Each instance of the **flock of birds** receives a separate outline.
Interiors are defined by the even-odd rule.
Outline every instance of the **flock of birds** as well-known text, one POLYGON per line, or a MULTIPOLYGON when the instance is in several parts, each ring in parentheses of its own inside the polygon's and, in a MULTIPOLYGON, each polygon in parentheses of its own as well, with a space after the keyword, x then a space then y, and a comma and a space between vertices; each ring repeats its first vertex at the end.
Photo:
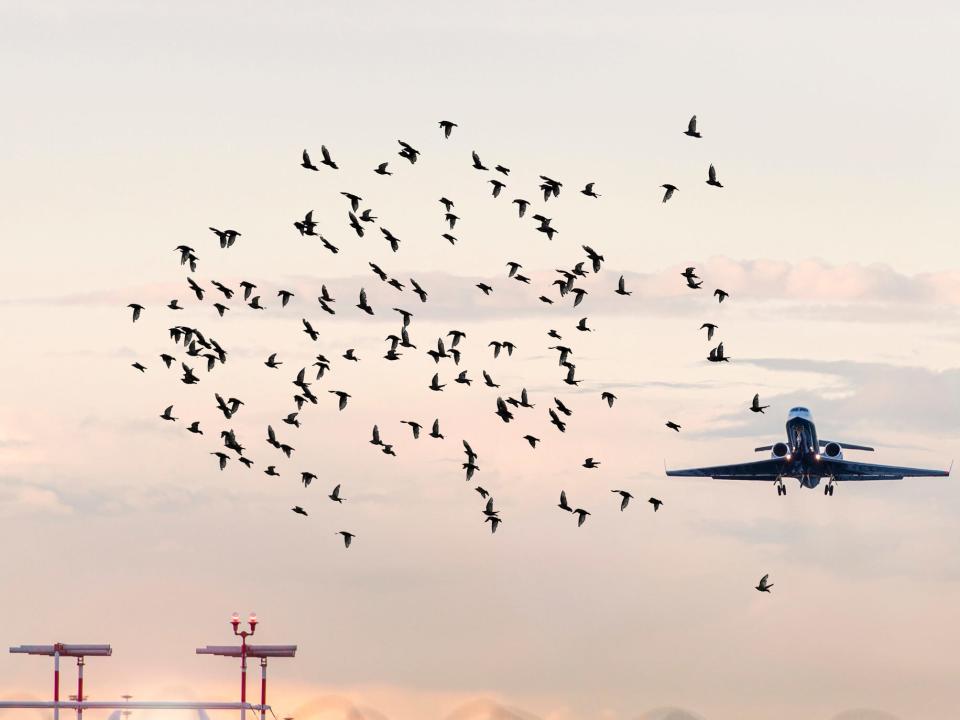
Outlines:
MULTIPOLYGON (((212 334, 184 324, 169 327, 169 339, 182 347, 185 358, 164 353, 159 356, 168 370, 179 364, 183 384, 195 385, 201 381, 192 364, 205 363, 208 372, 227 362, 228 353, 212 334)), ((237 294, 251 310, 264 310, 261 291, 254 282, 241 281, 238 290, 211 279, 207 287, 193 279, 200 259, 192 246, 177 245, 180 265, 187 268, 186 287, 202 303, 211 297, 220 301, 211 303, 220 318, 237 306, 229 304, 237 294)), ((556 296, 540 295, 538 300, 546 305, 571 296, 573 308, 581 305, 589 291, 577 282, 600 269, 606 258, 587 244, 581 246, 586 258, 568 269, 557 269, 556 296)), ((293 379, 295 408, 278 420, 295 431, 301 427, 300 415, 305 405, 319 405, 320 399, 311 387, 331 373, 331 360, 321 353, 315 356, 316 378, 307 379, 307 367, 300 368, 293 379)), ((403 241, 379 221, 371 208, 362 208, 363 198, 353 192, 340 192, 347 202, 346 225, 361 239, 375 227, 395 254, 403 241)), ((394 306, 401 322, 396 332, 386 336, 385 361, 398 362, 406 351, 417 349, 410 336, 414 312, 394 306)), ((222 472, 233 459, 251 469, 254 464, 232 428, 224 428, 218 433, 223 446, 210 453, 222 472)), ((467 333, 453 328, 425 352, 439 365, 444 360, 459 366, 461 358, 459 344, 467 333)), ((564 384, 578 386, 573 349, 554 328, 545 333, 555 344, 548 347, 557 353, 564 384)), ((499 198, 507 186, 511 168, 494 163, 492 172, 476 150, 471 153, 472 169, 488 174, 492 198, 499 198)), ((524 387, 518 397, 497 395, 493 413, 508 425, 516 412, 535 408, 524 387)), ((387 274, 377 263, 368 262, 375 277, 402 293, 408 288, 421 304, 429 301, 429 293, 413 277, 404 282, 387 274)), ((316 238, 326 250, 335 255, 340 249, 320 233, 312 210, 292 224, 301 236, 316 238)), ((482 519, 494 534, 503 520, 491 494, 479 484, 474 488, 483 502, 482 519)), ((454 234, 459 220, 454 201, 441 196, 445 231, 440 237, 455 246, 459 240, 454 234)), ((555 396, 546 413, 557 432, 564 433, 574 411, 555 396)), ((340 169, 327 147, 321 145, 319 162, 315 163, 307 149, 303 150, 301 167, 310 172, 321 172, 321 166, 333 171, 340 169)), ((288 462, 296 449, 280 437, 271 423, 265 428, 265 441, 288 462)), ((565 183, 541 174, 539 188, 544 206, 561 195, 565 183)), ((213 394, 217 408, 228 422, 245 406, 241 399, 213 394)), ((479 456, 467 440, 462 441, 465 459, 461 466, 469 483, 478 471, 479 456)), ((545 210, 532 214, 536 230, 552 241, 559 232, 545 210)), ((209 227, 222 250, 230 249, 243 235, 238 230, 209 227)), ((566 491, 561 491, 558 508, 577 517, 577 527, 583 526, 591 512, 569 504, 566 491)), ((323 284, 317 299, 320 309, 333 317, 338 312, 337 300, 323 284)), ((372 426, 370 443, 386 455, 396 456, 393 444, 384 440, 377 425, 372 426)), ((509 340, 496 339, 489 342, 493 357, 512 356, 517 346, 509 340)), ((405 140, 398 140, 400 158, 415 166, 422 153, 405 140)), ((522 263, 507 261, 507 278, 529 285, 532 278, 522 273, 522 263)), ((690 290, 700 290, 704 284, 694 267, 687 267, 681 274, 690 290)), ((376 314, 363 287, 358 288, 356 308, 367 315, 376 314)), ((320 339, 320 330, 305 316, 301 321, 303 333, 314 343, 320 339)), ((707 355, 708 362, 730 362, 721 341, 707 355)), ((350 392, 329 388, 340 412, 348 407, 350 392)), ((625 489, 613 489, 622 513, 635 497, 625 489)), ((520 197, 511 200, 522 220, 533 202, 520 197)), ((436 371, 425 388, 441 393, 447 385, 436 371)), ((282 309, 296 296, 292 290, 280 288, 276 293, 282 309)), ((426 427, 415 420, 402 420, 417 440, 426 427)), ((595 182, 587 182, 579 192, 586 197, 599 200, 595 182)), ((662 203, 670 201, 680 188, 664 182, 662 203)), ((706 184, 722 189, 713 164, 709 165, 706 184)), ((458 124, 445 120, 438 123, 445 139, 449 138, 458 124)), ((269 370, 278 370, 283 363, 274 352, 263 363, 269 370)), ((693 115, 684 134, 692 138, 702 138, 693 115)), ((623 297, 631 295, 621 274, 613 293, 623 297)), ((444 440, 439 419, 433 420, 428 436, 444 440)), ((344 504, 340 483, 327 496, 332 503, 344 504)), ((318 477, 313 472, 300 471, 300 480, 306 489, 318 477)), ((708 342, 712 341, 718 325, 708 322, 701 324, 708 342)), ((460 369, 451 382, 468 385, 475 381, 460 369)), ((493 389, 501 388, 487 371, 482 370, 483 386, 493 389)), ((166 422, 178 422, 171 404, 158 416, 166 422)), ((394 175, 387 160, 372 170, 380 176, 394 175)), ((139 320, 146 307, 130 302, 133 323, 139 320)), ((612 409, 618 397, 604 390, 599 399, 612 409)), ((480 281, 475 288, 486 297, 494 293, 494 287, 480 281)), ((337 532, 348 549, 355 535, 345 529, 337 532)), ((340 356, 348 362, 361 362, 352 347, 340 356)), ((722 304, 729 296, 729 292, 717 287, 712 294, 722 304)), ((203 436, 199 421, 190 421, 185 430, 203 436)), ((593 332, 584 316, 575 327, 577 332, 593 332)), ((581 466, 596 470, 602 462, 589 456, 581 466)), ((171 312, 185 309, 178 299, 172 299, 166 306, 171 312)), ((269 476, 280 476, 277 464, 268 464, 263 472, 269 476)), ((756 394, 749 409, 753 412, 765 411, 756 394)), ((534 449, 540 438, 528 433, 522 438, 534 449)), ((664 503, 652 496, 648 501, 655 513, 664 503)), ((297 504, 291 511, 300 516, 310 516, 305 508, 297 504)), ((766 575, 755 589, 769 593, 766 575)), ((680 424, 668 419, 666 427, 679 433, 680 424)), ((147 367, 138 361, 131 366, 143 373, 147 367)))

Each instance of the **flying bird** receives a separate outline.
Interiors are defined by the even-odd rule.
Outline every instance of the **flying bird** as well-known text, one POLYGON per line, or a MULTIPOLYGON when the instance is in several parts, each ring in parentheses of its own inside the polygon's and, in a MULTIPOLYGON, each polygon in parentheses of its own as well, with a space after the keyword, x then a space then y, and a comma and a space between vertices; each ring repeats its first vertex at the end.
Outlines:
POLYGON ((755 589, 761 592, 765 592, 770 593, 770 588, 774 587, 772 583, 768 583, 769 574, 765 574, 760 580, 758 584, 755 589))
POLYGON ((763 413, 765 409, 769 407, 769 405, 760 405, 759 394, 755 394, 752 400, 752 403, 749 409, 755 413, 763 413))
POLYGON ((445 121, 439 121, 439 127, 443 130, 445 139, 450 137, 453 128, 458 127, 456 123, 449 121, 443 120, 445 121))
POLYGON ((717 327, 715 324, 709 323, 705 323, 700 326, 700 329, 707 329, 707 339, 708 341, 712 340, 715 331, 717 327))
POLYGON ((300 506, 293 506, 295 507, 291 508, 294 513, 305 516, 308 516, 308 513, 300 506))
POLYGON ((589 183, 588 182, 582 191, 581 189, 581 193, 589 197, 598 198, 601 196, 594 192, 593 188, 595 184, 593 181, 589 183))
POLYGON ((619 277, 617 289, 615 291, 618 295, 628 296, 632 294, 632 292, 625 289, 625 283, 624 276, 622 275, 619 277))
POLYGON ((345 531, 339 531, 335 534, 338 534, 342 536, 344 541, 345 548, 349 548, 354 537, 356 537, 355 535, 349 532, 345 531))
POLYGON ((340 491, 341 485, 337 484, 329 496, 328 496, 332 501, 337 502, 342 504, 343 500, 340 495, 340 491))
POLYGON ((701 138, 701 134, 697 130, 697 119, 695 115, 690 118, 687 129, 684 133, 685 135, 696 138, 701 138))
POLYGON ((310 170, 317 171, 320 169, 312 163, 307 149, 304 149, 302 155, 302 160, 301 167, 310 170))
POLYGON ((672 421, 668 421, 665 423, 666 427, 667 427, 677 432, 679 432, 681 428, 681 426, 672 421))
POLYGON ((132 310, 132 322, 135 322, 139 319, 144 308, 143 306, 136 303, 132 303, 126 306, 132 310))
POLYGON ((582 526, 585 521, 587 516, 591 515, 591 513, 581 508, 577 508, 572 512, 578 516, 578 521, 577 523, 578 527, 582 526))
POLYGON ((609 407, 613 407, 614 402, 617 398, 614 394, 608 391, 601 392, 601 399, 606 401, 609 407))
POLYGON ((652 497, 648 501, 653 507, 655 513, 663 503, 662 501, 656 498, 652 497))
POLYGON ((473 166, 474 168, 480 170, 488 170, 488 168, 483 165, 477 152, 472 150, 472 154, 473 166))
POLYGON ((321 163, 333 169, 338 169, 338 165, 333 161, 329 152, 327 148, 322 145, 321 147, 321 151, 323 158, 321 163))
POLYGON ((718 303, 722 303, 730 294, 721 289, 717 288, 714 292, 714 296, 718 297, 718 303))
POLYGON ((716 187, 721 188, 724 186, 717 180, 717 176, 715 168, 713 164, 710 164, 708 171, 708 178, 706 181, 707 184, 716 187))
POLYGON ((352 396, 347 393, 343 391, 337 390, 329 390, 328 393, 337 395, 339 399, 338 406, 340 411, 344 410, 347 405, 347 400, 352 396))
POLYGON ((630 500, 633 498, 632 494, 627 491, 621 490, 612 490, 612 492, 621 495, 621 501, 620 508, 621 512, 625 510, 628 505, 630 500))
POLYGON ((672 198, 674 192, 678 191, 677 187, 671 184, 667 183, 660 186, 665 189, 665 192, 662 199, 662 202, 665 203, 672 198))

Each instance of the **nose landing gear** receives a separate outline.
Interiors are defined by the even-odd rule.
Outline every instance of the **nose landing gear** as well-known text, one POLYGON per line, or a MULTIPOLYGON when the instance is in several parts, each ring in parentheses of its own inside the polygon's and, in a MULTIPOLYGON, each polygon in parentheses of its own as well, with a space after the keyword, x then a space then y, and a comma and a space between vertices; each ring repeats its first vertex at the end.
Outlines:
POLYGON ((831 477, 828 483, 824 487, 824 494, 828 496, 833 496, 835 487, 835 478, 831 477))
POLYGON ((779 476, 776 481, 776 485, 778 496, 785 496, 787 493, 787 488, 779 476))

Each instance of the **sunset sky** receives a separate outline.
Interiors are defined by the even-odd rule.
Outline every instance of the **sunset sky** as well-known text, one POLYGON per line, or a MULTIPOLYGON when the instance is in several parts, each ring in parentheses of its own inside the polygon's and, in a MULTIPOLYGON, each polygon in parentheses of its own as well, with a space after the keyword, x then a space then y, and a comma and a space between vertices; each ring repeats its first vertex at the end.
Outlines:
MULTIPOLYGON (((960 716, 960 494, 954 477, 841 485, 833 498, 793 486, 785 499, 766 484, 664 477, 670 468, 762 458, 752 448, 782 439, 789 407, 810 406, 821 437, 876 446, 875 461, 944 469, 960 454, 960 254, 957 230, 960 100, 955 88, 960 10, 952 3, 824 2, 777 10, 771 2, 277 3, 17 2, 0 2, 0 60, 5 91, 0 122, 0 322, 3 328, 0 472, 2 648, 23 643, 111 642, 115 656, 87 664, 89 697, 237 698, 237 663, 193 655, 197 646, 230 642, 229 613, 259 613, 258 642, 299 644, 298 658, 270 664, 275 713, 301 720, 881 720, 940 720, 960 716), (166 335, 175 324, 195 325, 228 349, 228 362, 189 387, 158 356, 187 357, 166 335), (581 306, 539 303, 560 269, 584 260, 583 243, 606 257, 581 306), (291 378, 319 352, 333 360, 297 430, 279 421, 293 409, 291 378), (403 243, 394 255, 373 224, 360 240, 347 225, 345 191, 354 192, 403 243), (211 282, 255 281, 267 310, 255 313, 235 297, 225 318, 216 317, 211 282), (437 366, 423 353, 453 327, 466 332, 461 367, 480 382, 462 387, 449 360, 437 366), (217 471, 218 432, 232 426, 256 465, 217 471), (412 349, 394 364, 382 359, 386 336, 401 327, 393 306, 413 310, 412 349), (535 406, 506 426, 493 414, 495 399, 526 387, 535 406), (470 161, 470 151, 513 170, 499 199, 470 161), (174 247, 195 247, 207 301, 195 301, 174 247), (548 328, 573 348, 580 388, 564 386, 548 328), (404 282, 414 277, 431 295, 425 304, 378 281, 369 260, 404 282), (291 226, 309 210, 341 253, 334 256, 291 226), (706 363, 705 321, 715 322, 732 363, 706 363), (318 160, 324 143, 341 168, 311 173, 298 166, 304 147, 318 160), (447 439, 413 438, 401 419, 437 419, 447 439), (491 537, 475 484, 492 492, 504 523, 491 537), (456 200, 458 246, 446 243, 441 195, 456 200), (563 436, 545 415, 557 396, 575 411, 563 436), (561 489, 592 514, 583 527, 556 507, 561 489), (214 391, 247 402, 229 423, 215 410, 214 391), (464 483, 461 439, 479 452, 480 473, 464 483), (266 424, 297 449, 290 461, 264 443, 266 424), (537 201, 540 173, 565 183, 559 199, 537 201), (550 243, 528 216, 542 209, 560 232, 550 243), (234 247, 222 251, 208 225, 242 231, 234 247), (375 423, 398 455, 388 458, 368 443, 375 423), (493 359, 489 340, 515 341, 514 357, 493 359), (415 166, 397 156, 399 138, 423 151, 415 166), (318 308, 321 283, 337 298, 335 318, 318 308), (520 261, 531 286, 506 279, 506 261, 520 261), (705 290, 688 291, 679 272, 694 265, 705 290), (638 498, 623 514, 610 490, 622 487, 638 498), (771 407, 761 416, 746 411, 755 392, 771 407), (777 586, 769 596, 752 589, 765 572, 777 586), (362 285, 377 315, 354 309, 362 285), (441 394, 426 389, 434 371, 449 385, 441 394), (446 141, 436 123, 443 118, 460 124, 446 141), (334 388, 353 395, 345 411, 337 411, 334 388), (696 113, 703 139, 681 134, 696 113), (322 333, 315 344, 301 330, 304 317, 322 333), (536 201, 520 221, 513 197, 536 201), (275 296, 281 287, 298 293, 285 309, 275 296), (146 305, 141 321, 131 324, 129 302, 146 305), (724 188, 704 184, 712 162, 724 188), (303 469, 319 475, 308 490, 298 480, 303 469), (341 482, 342 507, 324 497, 341 482), (718 286, 731 294, 721 306, 709 293, 718 286), (576 192, 594 180, 599 200, 576 192), (633 296, 613 294, 621 274, 633 296), (528 432, 543 439, 535 451, 521 437, 528 432), (334 533, 357 534, 349 551, 334 533), (157 418, 172 403, 177 424, 157 418), (889 713, 840 716, 859 707, 889 713), (664 205, 663 182, 680 190, 664 205), (483 388, 482 369, 503 387, 483 388), (392 178, 371 172, 388 160, 392 178), (204 437, 184 431, 199 419, 204 437), (361 363, 339 357, 353 346, 361 363), (262 365, 276 351, 280 370, 262 365), (574 330, 586 315, 593 333, 574 330)), ((50 662, 0 653, 0 698, 50 696, 50 662)))

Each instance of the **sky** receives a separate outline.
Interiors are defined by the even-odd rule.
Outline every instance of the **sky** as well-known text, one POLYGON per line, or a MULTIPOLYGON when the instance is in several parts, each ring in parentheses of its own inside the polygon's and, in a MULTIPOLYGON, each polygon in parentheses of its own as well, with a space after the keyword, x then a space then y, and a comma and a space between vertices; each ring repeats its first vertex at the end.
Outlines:
MULTIPOLYGON (((781 439, 788 408, 810 406, 821 437, 877 446, 876 461, 944 468, 960 453, 960 252, 956 245, 960 101, 953 90, 959 11, 951 3, 804 3, 788 9, 761 2, 399 3, 0 2, 0 137, 2 378, 0 477, 4 643, 111 642, 115 655, 86 666, 89 697, 236 698, 237 669, 231 661, 193 655, 196 646, 230 642, 229 613, 257 611, 261 643, 298 643, 298 658, 270 664, 276 716, 310 720, 726 720, 740 719, 941 720, 959 713, 960 495, 953 478, 841 485, 833 498, 793 486, 784 499, 764 484, 665 478, 663 468, 751 459, 753 447, 781 439), (229 350, 228 362, 187 387, 158 355, 184 355, 166 336, 172 323, 198 326, 229 350), (196 248, 198 283, 255 281, 267 310, 256 313, 234 299, 224 319, 190 294, 175 246, 196 248), (256 465, 218 471, 216 391, 247 403, 230 423, 256 465), (556 272, 584 259, 584 243, 604 255, 603 270, 584 279, 584 303, 540 304, 556 272), (333 362, 298 430, 279 422, 292 408, 290 379, 320 351, 333 362), (475 379, 486 369, 503 388, 457 386, 449 360, 437 366, 423 352, 453 327, 465 331, 462 367, 475 379), (373 226, 362 240, 347 227, 345 191, 357 193, 402 243, 394 255, 373 226), (380 359, 400 321, 392 306, 413 310, 412 349, 397 363, 380 359), (546 332, 554 327, 573 350, 580 387, 565 386, 546 332), (525 386, 535 407, 505 426, 493 413, 496 393, 516 395, 525 386), (470 163, 470 151, 512 170, 500 199, 470 163), (340 253, 332 255, 291 227, 309 209, 340 253), (509 201, 526 196, 560 231, 551 243, 509 201), (370 260, 404 283, 413 277, 431 293, 427 304, 374 278, 370 260), (705 321, 715 322, 732 363, 706 363, 705 321), (483 522, 477 482, 492 492, 504 521, 495 536, 483 522), (402 419, 437 419, 446 438, 413 440, 402 419), (311 173, 298 166, 305 146, 317 160, 324 143, 341 168, 311 173), (458 245, 446 244, 440 195, 456 200, 458 245), (575 409, 563 436, 545 415, 555 396, 575 409), (592 513, 583 528, 556 507, 560 490, 592 513), (476 483, 463 482, 461 439, 479 452, 476 483), (290 461, 262 442, 267 423, 297 450, 290 461), (559 199, 537 202, 538 174, 565 182, 559 199), (240 229, 238 243, 222 251, 208 226, 240 229), (324 283, 336 298, 337 316, 326 317, 314 300, 324 283), (374 423, 398 454, 387 458, 368 443, 374 423), (707 291, 689 292, 678 273, 695 265, 707 291), (531 287, 506 279, 506 261, 521 261, 531 287), (423 152, 416 166, 396 156, 400 138, 423 152), (371 318, 352 307, 362 285, 377 313, 371 318), (510 339, 518 349, 494 360, 487 342, 510 339), (623 514, 610 490, 622 487, 638 498, 623 514), (777 586, 769 597, 752 589, 765 572, 777 586), (746 411, 754 392, 771 407, 762 415, 746 411), (305 316, 322 332, 314 344, 301 331, 305 316), (426 389, 433 371, 449 384, 441 394, 426 389), (341 507, 323 497, 339 482, 346 501, 341 507), (436 125, 441 118, 459 123, 448 141, 436 125), (128 302, 146 305, 142 320, 131 324, 128 302), (297 292, 287 309, 275 299, 280 287, 297 292), (696 113, 702 140, 681 134, 696 113), (326 390, 352 394, 344 412, 326 390), (704 185, 712 162, 724 188, 704 185), (273 371, 261 364, 274 351, 285 364, 273 371), (307 490, 298 481, 303 469, 319 476, 307 490), (722 306, 708 293, 717 286, 731 293, 722 306), (394 175, 380 178, 371 169, 387 160, 394 175), (193 419, 207 432, 202 438, 184 432, 193 419), (543 439, 535 451, 521 439, 528 432, 543 439), (576 192, 593 180, 599 200, 576 192), (632 296, 612 293, 621 274, 632 296), (172 402, 177 424, 157 417, 172 402), (680 188, 665 205, 660 184, 680 188), (346 551, 335 532, 357 534, 346 551), (593 333, 573 328, 586 315, 593 333), (656 515, 644 500, 665 500, 656 515), (352 346, 360 363, 339 357, 352 346)), ((0 697, 47 697, 51 685, 47 660, 0 654, 0 697)))

